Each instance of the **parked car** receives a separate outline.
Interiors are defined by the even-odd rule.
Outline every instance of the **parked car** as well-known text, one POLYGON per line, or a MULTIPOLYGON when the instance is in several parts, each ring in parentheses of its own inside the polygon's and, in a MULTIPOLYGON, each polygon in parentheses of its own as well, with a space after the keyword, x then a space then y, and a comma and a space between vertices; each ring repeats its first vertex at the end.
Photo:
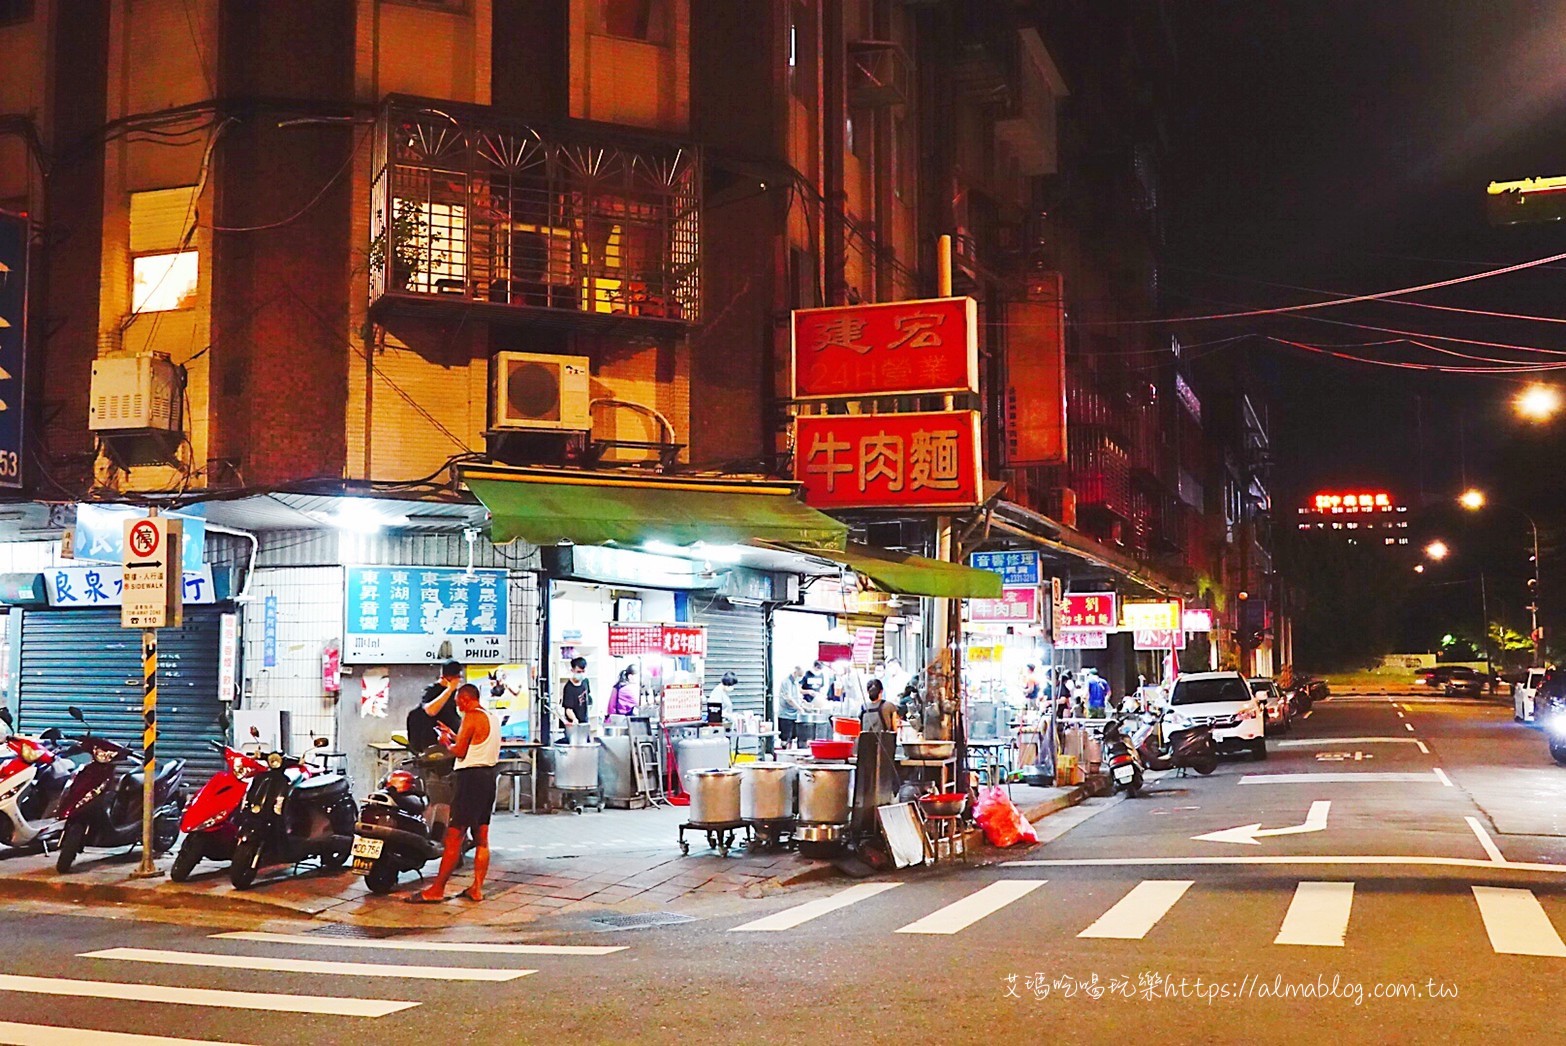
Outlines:
POLYGON ((1193 726, 1212 726, 1214 740, 1221 751, 1247 751, 1256 759, 1266 759, 1265 718, 1262 707, 1243 676, 1233 671, 1181 675, 1176 681, 1170 696, 1170 704, 1179 717, 1171 716, 1169 725, 1177 730, 1193 726))
POLYGON ((1443 665, 1442 666, 1426 667, 1415 670, 1415 684, 1436 689, 1442 689, 1457 666, 1443 665))
POLYGON ((1514 719, 1520 722, 1531 723, 1535 721, 1539 690, 1545 678, 1545 668, 1532 668, 1527 670, 1524 678, 1513 685, 1514 719))
POLYGON ((1478 697, 1483 693, 1488 677, 1467 666, 1446 666, 1449 670, 1442 684, 1443 693, 1447 696, 1457 696, 1462 695, 1478 697))
POLYGON ((1255 677, 1248 680, 1248 685, 1263 709, 1268 733, 1284 734, 1289 732, 1292 719, 1295 715, 1292 695, 1281 690, 1273 680, 1263 677, 1255 677))

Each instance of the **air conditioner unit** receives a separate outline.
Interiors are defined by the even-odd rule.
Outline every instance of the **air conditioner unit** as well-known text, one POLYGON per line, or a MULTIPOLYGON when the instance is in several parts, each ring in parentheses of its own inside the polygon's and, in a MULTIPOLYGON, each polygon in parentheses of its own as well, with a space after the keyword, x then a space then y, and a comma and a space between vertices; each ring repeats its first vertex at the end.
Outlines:
POLYGON ((90 385, 89 430, 102 433, 175 432, 181 428, 181 382, 178 368, 164 354, 143 354, 135 356, 100 358, 93 362, 90 385))
POLYGON ((494 356, 490 364, 492 428, 496 430, 533 430, 590 431, 592 427, 589 360, 585 357, 502 352, 494 356))

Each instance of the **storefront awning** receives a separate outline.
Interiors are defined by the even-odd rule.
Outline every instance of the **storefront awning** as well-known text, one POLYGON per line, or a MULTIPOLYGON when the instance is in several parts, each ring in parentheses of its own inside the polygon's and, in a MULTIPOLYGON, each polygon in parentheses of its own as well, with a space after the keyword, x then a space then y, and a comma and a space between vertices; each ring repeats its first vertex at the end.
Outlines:
POLYGON ((672 544, 769 542, 785 543, 816 554, 837 555, 846 543, 846 526, 800 502, 789 485, 779 483, 595 475, 560 470, 464 470, 462 480, 491 513, 491 539, 496 545, 521 540, 538 545, 571 544, 637 546, 656 541, 672 544))
POLYGON ((873 581, 881 589, 892 594, 950 598, 1000 598, 1003 594, 1001 576, 996 573, 910 554, 886 550, 850 541, 843 552, 802 551, 849 567, 873 581))

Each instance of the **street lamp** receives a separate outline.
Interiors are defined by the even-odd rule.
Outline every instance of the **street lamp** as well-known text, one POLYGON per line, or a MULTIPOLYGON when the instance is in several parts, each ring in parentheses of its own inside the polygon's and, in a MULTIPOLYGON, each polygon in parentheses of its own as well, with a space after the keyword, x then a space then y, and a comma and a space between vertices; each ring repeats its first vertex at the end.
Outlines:
POLYGON ((1429 559, 1437 561, 1443 560, 1449 555, 1450 551, 1449 547, 1441 540, 1435 540, 1428 543, 1424 550, 1425 554, 1429 559))
POLYGON ((1415 573, 1421 574, 1425 572, 1425 567, 1423 563, 1417 564, 1412 568, 1415 573))
POLYGON ((1548 420, 1562 408, 1562 395, 1556 387, 1541 383, 1535 383, 1528 386, 1518 393, 1514 400, 1514 409, 1518 415, 1528 420, 1540 422, 1548 420))
MULTIPOLYGON (((1529 524, 1532 538, 1532 555, 1533 575, 1531 581, 1530 601, 1527 608, 1530 613, 1531 629, 1530 636, 1533 646, 1533 665, 1538 668, 1542 663, 1542 637, 1539 630, 1538 619, 1540 579, 1539 542, 1537 524, 1529 514, 1512 505, 1496 505, 1519 515, 1529 524)), ((1487 499, 1482 491, 1471 488, 1460 495, 1459 502, 1466 510, 1477 511, 1487 505, 1487 499)), ((1557 405, 1559 398, 1552 388, 1543 385, 1531 387, 1556 395, 1557 405)))

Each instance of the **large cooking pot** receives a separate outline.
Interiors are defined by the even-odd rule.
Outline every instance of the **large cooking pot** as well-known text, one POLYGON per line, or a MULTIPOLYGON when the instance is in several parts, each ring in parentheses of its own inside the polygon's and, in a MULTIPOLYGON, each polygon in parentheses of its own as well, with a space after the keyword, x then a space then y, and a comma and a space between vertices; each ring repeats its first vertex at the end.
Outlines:
POLYGON ((741 766, 741 816, 746 820, 770 821, 791 818, 794 814, 793 784, 796 770, 792 764, 772 762, 753 762, 741 766))
POLYGON ((690 795, 689 817, 692 824, 732 824, 741 820, 741 773, 731 769, 710 769, 688 772, 685 776, 686 787, 690 795))
POLYGON ((599 761, 599 745, 595 744, 554 745, 552 749, 554 764, 555 787, 559 789, 593 789, 598 787, 599 761))
POLYGON ((849 820, 853 775, 853 766, 844 764, 802 765, 798 767, 799 798, 799 818, 801 822, 840 824, 849 820))

